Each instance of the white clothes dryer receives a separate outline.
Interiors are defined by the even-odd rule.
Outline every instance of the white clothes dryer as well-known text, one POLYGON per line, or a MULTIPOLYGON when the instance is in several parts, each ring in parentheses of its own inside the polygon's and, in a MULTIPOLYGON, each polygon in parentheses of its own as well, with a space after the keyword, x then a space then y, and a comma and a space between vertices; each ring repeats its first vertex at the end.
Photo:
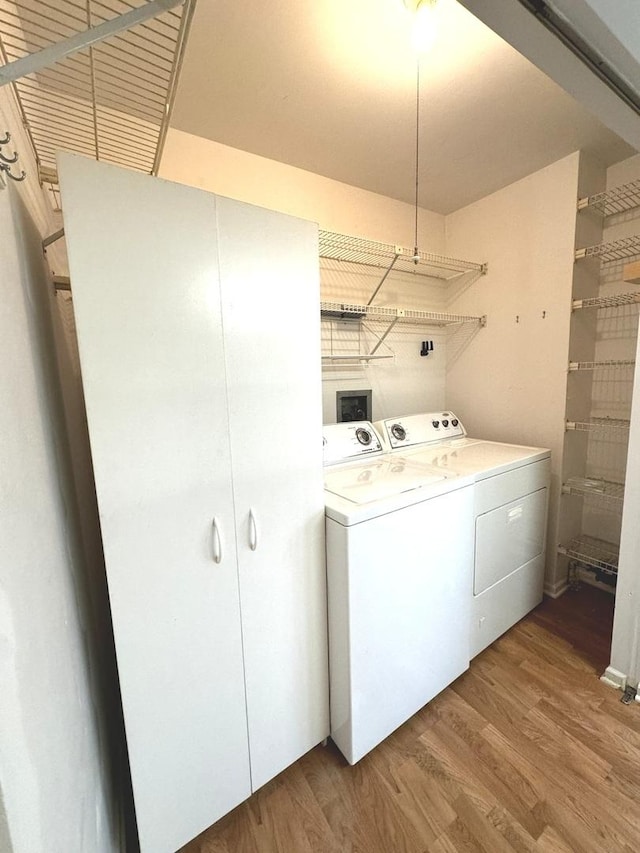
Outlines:
POLYGON ((472 477, 475 481, 473 531, 474 538, 473 579, 471 588, 470 658, 474 657, 542 601, 543 592, 550 467, 550 453, 548 449, 507 444, 469 438, 460 420, 452 412, 435 412, 388 419, 375 424, 388 450, 443 471, 472 477))
POLYGON ((384 452, 371 423, 361 422, 324 426, 325 482, 329 624, 331 736, 349 763, 354 764, 469 667, 468 629, 471 603, 467 594, 471 580, 472 548, 473 478, 384 452))

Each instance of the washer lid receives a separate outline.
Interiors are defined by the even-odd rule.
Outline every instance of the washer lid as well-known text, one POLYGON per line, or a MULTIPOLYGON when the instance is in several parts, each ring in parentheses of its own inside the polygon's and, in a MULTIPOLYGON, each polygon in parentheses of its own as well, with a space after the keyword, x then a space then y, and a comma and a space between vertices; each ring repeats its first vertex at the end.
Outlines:
POLYGON ((366 463, 333 469, 325 470, 325 489, 330 492, 355 504, 361 505, 384 499, 398 494, 427 486, 452 476, 451 472, 438 471, 427 466, 410 462, 402 457, 381 456, 370 460, 366 463))

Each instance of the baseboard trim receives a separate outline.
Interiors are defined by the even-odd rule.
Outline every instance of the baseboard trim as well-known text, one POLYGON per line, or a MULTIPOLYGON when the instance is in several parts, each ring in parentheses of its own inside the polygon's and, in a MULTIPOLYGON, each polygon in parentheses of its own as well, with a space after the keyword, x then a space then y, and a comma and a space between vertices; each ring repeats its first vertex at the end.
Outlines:
POLYGON ((600 678, 601 681, 610 686, 623 691, 625 690, 627 682, 627 676, 623 673, 610 666, 608 666, 603 674, 600 678))
POLYGON ((567 591, 569 587, 567 580, 564 579, 553 584, 545 583, 543 593, 553 599, 557 599, 567 591))

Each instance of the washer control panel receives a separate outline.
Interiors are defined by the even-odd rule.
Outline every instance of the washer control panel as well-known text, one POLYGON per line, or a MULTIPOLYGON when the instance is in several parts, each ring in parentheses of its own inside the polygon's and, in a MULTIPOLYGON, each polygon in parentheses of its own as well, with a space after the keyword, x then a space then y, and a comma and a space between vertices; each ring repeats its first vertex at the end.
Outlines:
POLYGON ((376 427, 392 449, 412 446, 466 436, 466 430, 454 413, 450 412, 437 412, 433 413, 424 413, 396 418, 388 419, 376 423, 376 427))
POLYGON ((323 457, 324 465, 328 465, 355 460, 365 456, 380 455, 384 452, 379 436, 370 421, 356 421, 327 425, 323 425, 323 457))

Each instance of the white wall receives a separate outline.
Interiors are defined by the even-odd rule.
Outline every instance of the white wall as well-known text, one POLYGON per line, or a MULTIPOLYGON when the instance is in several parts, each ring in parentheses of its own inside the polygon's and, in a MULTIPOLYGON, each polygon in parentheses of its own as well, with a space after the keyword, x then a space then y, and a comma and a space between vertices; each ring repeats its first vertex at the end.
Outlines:
POLYGON ((552 477, 546 583, 548 591, 556 590, 555 559, 557 544, 557 510, 561 481, 575 222, 575 203, 577 196, 579 157, 576 153, 446 217, 447 254, 487 259, 490 272, 462 294, 450 307, 462 313, 488 313, 488 326, 451 356, 447 373, 447 406, 462 418, 470 433, 494 440, 551 448, 552 452, 552 477))
MULTIPOLYGON (((178 131, 169 130, 160 171, 162 177, 318 222, 322 229, 413 247, 414 213, 412 206, 299 169, 178 131)), ((374 419, 444 406, 446 335, 442 330, 397 324, 378 353, 393 354, 393 358, 366 366, 358 364, 347 367, 326 363, 323 370, 323 418, 326 423, 336 421, 336 390, 372 389, 374 419), (420 342, 425 339, 434 340, 434 353, 426 358, 419 356, 420 342)), ((382 274, 360 267, 346 270, 324 260, 321 264, 322 298, 327 301, 367 302, 382 274)), ((346 324, 327 320, 322 323, 323 354, 348 354, 358 347, 368 353, 385 329, 384 324, 369 321, 367 330, 352 322, 346 324)), ((425 296, 431 304, 442 304, 446 296, 442 289, 414 276, 392 276, 388 279, 376 300, 376 304, 425 308, 425 296)), ((422 251, 444 253, 444 216, 421 209, 419 219, 419 241, 422 251)), ((282 309, 289 310, 295 323, 295 305, 282 309)))
POLYGON ((105 741, 105 728, 100 725, 101 691, 91 667, 93 624, 56 369, 56 353, 52 323, 51 298, 41 245, 42 234, 51 231, 51 221, 37 182, 36 167, 7 91, 0 92, 0 133, 9 128, 28 181, 0 190, 0 265, 3 297, 0 309, 0 348, 3 368, 0 389, 0 648, 0 812, 0 847, 13 853, 55 853, 113 851, 119 849, 109 777, 109 761, 105 741))

